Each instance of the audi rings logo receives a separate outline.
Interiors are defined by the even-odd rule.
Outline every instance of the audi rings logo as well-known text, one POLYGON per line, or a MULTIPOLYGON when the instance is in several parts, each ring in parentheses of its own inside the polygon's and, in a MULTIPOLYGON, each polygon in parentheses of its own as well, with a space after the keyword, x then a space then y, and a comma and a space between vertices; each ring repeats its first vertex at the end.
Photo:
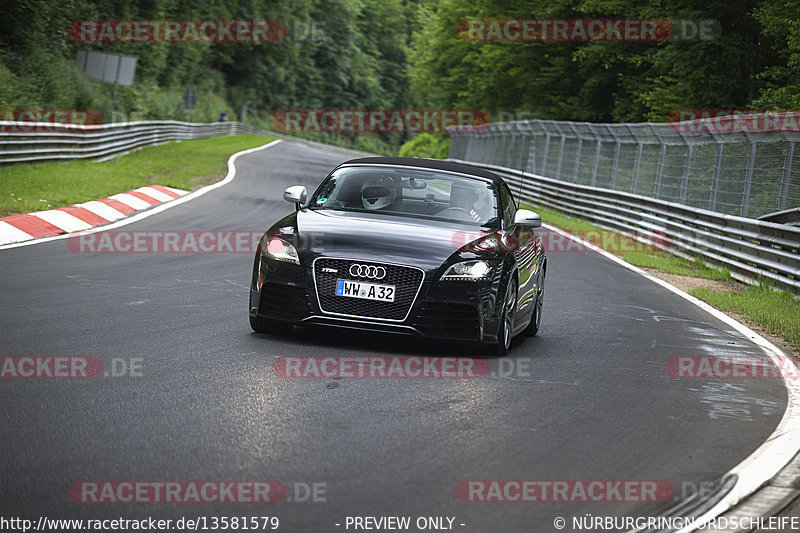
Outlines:
POLYGON ((377 266, 356 264, 352 264, 349 269, 349 272, 351 276, 371 279, 380 280, 386 276, 386 269, 381 266, 377 266))

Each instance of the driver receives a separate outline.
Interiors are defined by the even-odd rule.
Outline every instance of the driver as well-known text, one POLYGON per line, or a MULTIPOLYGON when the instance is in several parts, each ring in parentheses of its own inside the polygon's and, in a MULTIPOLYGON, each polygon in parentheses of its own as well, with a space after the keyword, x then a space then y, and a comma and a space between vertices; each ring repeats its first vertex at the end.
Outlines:
POLYGON ((479 197, 479 193, 477 189, 469 186, 453 183, 451 187, 450 198, 450 205, 454 208, 459 208, 467 211, 472 219, 477 222, 481 221, 481 217, 475 209, 475 204, 479 197))
POLYGON ((391 206, 395 199, 395 189, 393 181, 389 178, 373 178, 368 180, 363 184, 361 192, 362 206, 368 210, 379 210, 391 206))

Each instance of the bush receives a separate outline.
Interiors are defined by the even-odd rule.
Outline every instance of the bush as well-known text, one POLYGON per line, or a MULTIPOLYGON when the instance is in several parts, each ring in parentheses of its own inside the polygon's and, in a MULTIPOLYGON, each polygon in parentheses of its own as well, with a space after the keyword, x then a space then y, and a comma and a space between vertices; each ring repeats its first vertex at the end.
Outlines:
POLYGON ((449 135, 445 133, 420 133, 411 140, 403 144, 399 152, 400 157, 416 157, 438 159, 448 158, 450 139, 449 135))

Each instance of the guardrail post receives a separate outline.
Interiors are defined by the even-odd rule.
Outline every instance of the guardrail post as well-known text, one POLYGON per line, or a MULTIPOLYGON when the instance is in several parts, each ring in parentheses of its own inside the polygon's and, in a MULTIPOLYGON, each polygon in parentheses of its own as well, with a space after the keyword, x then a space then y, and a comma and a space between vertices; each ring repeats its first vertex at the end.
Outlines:
POLYGON ((502 128, 504 124, 502 123, 497 123, 497 130, 494 135, 495 143, 494 148, 491 153, 492 158, 490 162, 495 165, 499 165, 502 163, 502 159, 503 147, 505 143, 505 137, 502 128))
POLYGON ((596 143, 595 157, 592 174, 591 181, 591 186, 596 186, 597 176, 599 165, 601 149, 602 141, 600 137, 595 133, 596 140, 597 144, 596 143))
POLYGON ((658 130, 658 128, 653 124, 652 129, 661 144, 661 148, 658 152, 658 163, 656 166, 656 174, 655 183, 653 183, 653 198, 661 198, 661 178, 664 173, 664 160, 667 156, 667 142, 658 130))
POLYGON ((722 163, 723 148, 725 144, 720 143, 716 145, 715 164, 712 179, 710 200, 709 201, 709 209, 714 211, 716 207, 718 186, 722 163))
POLYGON ((582 151, 582 147, 583 139, 581 135, 575 127, 574 123, 568 123, 568 124, 574 135, 577 139, 577 145, 574 164, 575 170, 573 176, 573 180, 576 184, 579 179, 580 157, 582 151))
POLYGON ((518 157, 517 159, 515 168, 524 171, 527 163, 525 159, 527 154, 526 149, 526 144, 525 142, 526 138, 525 131, 522 126, 521 122, 515 122, 515 127, 518 131, 520 140, 518 157))
POLYGON ((555 174, 553 177, 557 179, 561 179, 561 169, 562 167, 564 150, 565 146, 566 136, 559 126, 559 132, 561 136, 559 152, 555 174))
POLYGON ((489 129, 484 136, 483 140, 481 143, 480 157, 477 161, 486 163, 488 162, 487 155, 490 151, 489 149, 493 140, 493 132, 489 129))
POLYGON ((450 138, 450 142, 448 146, 448 158, 458 158, 457 156, 455 157, 455 152, 458 148, 459 140, 458 142, 458 137, 453 131, 447 131, 450 138))
POLYGON ((492 155, 496 152, 497 140, 496 125, 493 125, 489 132, 489 138, 487 143, 484 149, 484 156, 482 160, 483 161, 488 163, 492 163, 492 155))
POLYGON ((639 171, 643 149, 643 143, 639 142, 637 144, 637 152, 635 158, 633 171, 632 182, 632 188, 630 192, 637 193, 639 171))
POLYGON ((461 152, 464 141, 460 134, 453 131, 447 131, 450 138, 449 148, 448 153, 448 157, 452 157, 460 159, 464 159, 460 152, 461 152))
POLYGON ((458 158, 464 160, 469 159, 469 154, 476 150, 475 146, 477 141, 477 136, 475 132, 465 131, 467 132, 460 132, 459 135, 462 139, 460 146, 460 153, 458 158))
POLYGON ((501 143, 502 134, 503 133, 497 130, 498 126, 497 125, 496 128, 492 133, 492 145, 489 151, 488 157, 488 161, 493 164, 497 164, 498 156, 502 142, 501 143))
POLYGON ((779 198, 779 205, 778 210, 781 211, 786 209, 786 203, 788 194, 788 190, 792 166, 792 161, 795 141, 789 141, 787 146, 783 169, 780 193, 779 198))
POLYGON ((578 142, 576 150, 575 161, 574 165, 575 169, 573 177, 573 180, 577 183, 579 179, 580 160, 580 156, 582 151, 582 144, 583 140, 582 137, 578 137, 578 142))
POLYGON ((507 154, 509 147, 511 139, 508 134, 504 123, 504 127, 500 130, 498 140, 498 145, 497 150, 495 153, 495 164, 501 166, 507 166, 506 162, 507 158, 507 154))
POLYGON ((476 162, 486 162, 485 155, 487 151, 487 148, 491 140, 491 132, 487 130, 487 134, 481 136, 481 140, 478 144, 479 150, 478 148, 476 162))
POLYGON ((616 189, 616 182, 620 151, 621 149, 621 141, 617 139, 616 141, 615 152, 613 161, 612 165, 612 169, 611 180, 609 188, 612 189, 616 189))
POLYGON ((506 156, 505 157, 506 160, 503 165, 511 168, 515 168, 513 163, 514 155, 514 151, 517 147, 517 139, 518 135, 514 125, 510 131, 511 140, 507 145, 508 147, 506 156))
POLYGON ((686 201, 690 170, 693 153, 693 145, 687 140, 682 132, 680 133, 682 140, 687 144, 687 151, 684 163, 680 196, 680 203, 685 204, 686 201))
POLYGON ((526 167, 529 172, 536 173, 536 152, 537 136, 533 129, 533 124, 531 121, 527 121, 527 126, 528 130, 531 134, 529 141, 528 152, 528 159, 526 167))
POLYGON ((543 128, 546 137, 544 151, 542 159, 542 166, 540 174, 544 175, 546 172, 548 160, 549 150, 551 135, 549 131, 545 128, 543 128))
POLYGON ((741 216, 746 217, 748 212, 752 181, 754 172, 757 143, 755 139, 751 138, 751 133, 745 132, 747 139, 750 144, 748 159, 746 170, 744 189, 742 193, 742 197, 741 216))

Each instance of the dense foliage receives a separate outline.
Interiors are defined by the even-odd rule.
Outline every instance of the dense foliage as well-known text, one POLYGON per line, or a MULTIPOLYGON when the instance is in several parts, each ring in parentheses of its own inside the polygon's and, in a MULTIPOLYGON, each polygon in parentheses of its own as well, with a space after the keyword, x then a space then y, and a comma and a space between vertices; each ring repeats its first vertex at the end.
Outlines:
POLYGON ((800 90, 800 4, 795 0, 514 0, 488 0, 480 1, 449 1, 426 7, 423 25, 414 37, 409 57, 411 86, 418 100, 426 104, 523 112, 540 118, 600 122, 664 121, 671 111, 683 109, 798 109, 800 90), (460 40, 453 30, 460 19, 514 18, 575 19, 598 18, 692 20, 712 19, 719 22, 719 35, 713 40, 649 42, 485 42, 460 40))
MULTIPOLYGON (((488 111, 494 119, 532 117, 603 122, 663 120, 675 109, 798 109, 800 105, 800 7, 797 0, 447 0, 294 0, 290 2, 263 0, 9 0, 0 9, 0 109, 96 109, 109 116, 112 87, 89 80, 75 65, 75 53, 83 48, 136 55, 139 59, 135 85, 119 88, 116 119, 186 119, 182 96, 190 85, 198 96, 192 121, 214 121, 223 108, 236 120, 243 101, 252 100, 250 120, 267 127, 272 113, 285 109, 472 109, 488 111), (720 38, 704 41, 629 42, 483 42, 463 40, 457 33, 458 22, 471 18, 600 18, 693 20, 714 19, 720 22, 720 38), (70 21, 99 20, 273 19, 282 21, 288 30, 285 39, 271 43, 76 43, 67 36, 70 21), (311 34, 312 23, 323 32, 311 34)), ((337 134, 336 141, 394 153, 409 134, 337 134)), ((429 146, 435 137, 418 140, 419 146, 429 146)), ((432 152, 442 153, 439 140, 432 152)))

